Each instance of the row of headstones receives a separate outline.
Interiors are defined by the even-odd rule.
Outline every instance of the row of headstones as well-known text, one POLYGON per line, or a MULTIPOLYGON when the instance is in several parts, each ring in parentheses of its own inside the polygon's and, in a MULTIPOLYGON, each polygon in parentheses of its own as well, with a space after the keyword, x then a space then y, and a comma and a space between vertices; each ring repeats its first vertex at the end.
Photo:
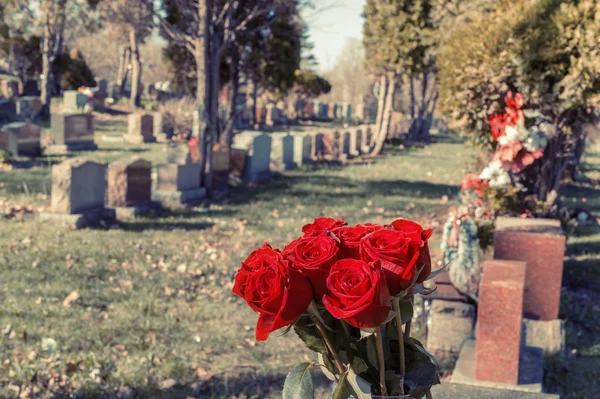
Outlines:
MULTIPOLYGON (((0 127, 0 148, 14 155, 36 156, 40 154, 42 146, 45 145, 45 154, 60 154, 70 151, 93 150, 98 148, 94 141, 95 124, 93 115, 88 113, 62 113, 51 115, 51 125, 48 138, 49 142, 43 144, 41 135, 42 131, 41 127, 31 122, 14 122, 0 127)), ((122 137, 125 141, 136 144, 155 141, 154 130, 162 131, 162 121, 159 114, 156 118, 149 114, 131 114, 129 118, 128 133, 122 137), (155 121, 159 123, 159 127, 155 127, 155 121)))
POLYGON ((299 167, 304 164, 322 160, 341 160, 357 156, 364 152, 368 152, 371 145, 372 135, 370 127, 365 125, 333 131, 316 131, 281 133, 268 134, 256 131, 245 131, 234 136, 232 158, 240 157, 235 151, 243 151, 245 158, 244 180, 251 182, 261 182, 268 178, 271 171, 287 170, 299 167))
POLYGON ((477 325, 474 329, 475 310, 472 305, 444 300, 433 300, 432 305, 431 327, 428 334, 428 346, 430 350, 460 354, 452 378, 452 382, 466 384, 491 386, 499 384, 517 390, 542 391, 543 364, 544 356, 564 355, 565 343, 564 321, 558 320, 565 248, 565 238, 561 231, 560 221, 541 219, 497 218, 494 236, 494 258, 483 263, 482 277, 479 286, 479 300, 477 310, 477 325))
POLYGON ((203 198, 206 193, 201 187, 200 165, 196 163, 171 163, 152 166, 151 162, 142 159, 128 160, 121 160, 108 164, 101 163, 81 158, 74 158, 53 166, 52 171, 51 213, 68 215, 79 214, 105 209, 105 195, 108 191, 107 204, 110 208, 132 207, 143 207, 155 201, 176 200, 183 202, 203 198))
MULTIPOLYGON (((353 118, 361 119, 368 119, 369 116, 364 104, 360 103, 354 106, 349 103, 325 103, 318 100, 314 100, 306 103, 300 103, 299 106, 302 112, 302 116, 308 119, 349 121, 353 118)), ((257 123, 263 123, 269 126, 289 122, 284 110, 279 108, 274 104, 267 104, 256 107, 256 119, 257 123)))

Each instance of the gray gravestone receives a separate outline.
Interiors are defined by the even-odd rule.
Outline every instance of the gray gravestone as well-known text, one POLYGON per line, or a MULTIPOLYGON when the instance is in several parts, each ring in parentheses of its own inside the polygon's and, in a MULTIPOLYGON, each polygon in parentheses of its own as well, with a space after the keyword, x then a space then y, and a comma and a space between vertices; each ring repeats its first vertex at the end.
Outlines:
POLYGON ((152 171, 152 167, 151 162, 141 159, 136 160, 122 160, 111 163, 108 167, 108 205, 116 207, 128 207, 141 205, 151 201, 152 181, 151 177, 152 171))
POLYGON ((322 133, 311 133, 312 144, 311 147, 311 159, 315 160, 323 156, 324 152, 324 134, 322 133))
MULTIPOLYGON (((41 152, 41 145, 40 141, 41 135, 41 127, 35 124, 28 122, 15 122, 1 127, 0 129, 12 133, 8 135, 14 138, 10 140, 16 140, 17 144, 16 148, 17 152, 12 155, 16 155, 39 156, 41 152)), ((11 148, 15 149, 11 145, 11 148)))
POLYGON ((0 123, 8 123, 17 120, 16 104, 12 101, 8 100, 0 100, 0 123))
POLYGON ((234 137, 234 143, 233 148, 238 149, 245 150, 247 154, 243 179, 247 182, 257 183, 265 181, 270 177, 270 164, 272 140, 270 136, 261 132, 247 131, 239 134, 234 137))
POLYGON ((51 114, 50 138, 53 143, 45 149, 45 153, 52 154, 63 154, 69 151, 77 151, 94 150, 98 148, 94 141, 94 118, 92 114, 51 114))
POLYGON ((17 99, 17 113, 20 118, 24 120, 34 121, 38 119, 41 113, 43 107, 42 102, 40 97, 32 96, 27 96, 25 97, 21 97, 17 99))
POLYGON ((311 163, 313 159, 312 156, 312 150, 313 140, 311 135, 304 133, 298 133, 293 135, 296 142, 294 149, 294 158, 295 162, 299 165, 306 163, 311 163))
POLYGON ((155 137, 157 141, 162 142, 160 141, 165 141, 173 135, 169 135, 164 126, 165 122, 164 114, 161 112, 155 112, 152 114, 153 120, 153 132, 155 137))
POLYGON ((63 92, 63 112, 77 112, 82 110, 87 104, 87 96, 81 93, 76 90, 68 90, 63 92))
POLYGON ((154 128, 153 115, 145 113, 143 114, 135 113, 137 114, 130 114, 128 118, 128 133, 124 136, 124 140, 129 143, 138 144, 157 141, 153 132, 154 128))
POLYGON ((201 167, 199 163, 190 163, 183 164, 171 163, 159 165, 155 166, 155 187, 152 196, 155 201, 170 201, 182 203, 200 200, 206 197, 206 189, 201 187, 201 167))
POLYGON ((115 220, 115 210, 104 208, 105 191, 106 165, 80 158, 75 158, 61 163, 52 167, 52 180, 51 211, 40 213, 41 221, 57 224, 66 224, 72 227, 79 228, 97 225, 109 225, 115 220))
POLYGON ((79 158, 68 160, 52 167, 52 190, 51 209, 53 213, 76 214, 100 208, 104 208, 106 165, 83 159, 79 158))
POLYGON ((9 130, 2 127, 0 127, 0 149, 5 151, 13 156, 18 156, 18 139, 17 135, 13 130, 9 130))

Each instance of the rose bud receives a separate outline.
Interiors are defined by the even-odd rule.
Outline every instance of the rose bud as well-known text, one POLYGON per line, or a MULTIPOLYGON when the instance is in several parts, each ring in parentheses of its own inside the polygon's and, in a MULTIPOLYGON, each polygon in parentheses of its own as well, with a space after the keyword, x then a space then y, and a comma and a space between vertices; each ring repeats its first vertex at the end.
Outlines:
POLYGON ((349 325, 359 328, 372 328, 380 325, 387 319, 390 309, 390 297, 383 272, 380 264, 368 264, 361 260, 345 259, 337 262, 332 268, 327 281, 327 291, 323 298, 323 302, 326 308, 335 318, 345 320, 349 325))
POLYGON ((235 278, 233 292, 244 299, 252 309, 259 313, 256 329, 256 341, 265 341, 271 332, 291 324, 306 310, 313 297, 312 289, 307 279, 299 272, 289 267, 289 261, 285 260, 279 251, 272 249, 266 242, 261 248, 251 253, 249 257, 245 260, 235 278))
POLYGON ((307 236, 299 238, 288 245, 283 251, 284 258, 290 261, 291 268, 298 270, 310 281, 316 299, 321 299, 325 291, 325 282, 330 270, 334 263, 338 260, 339 246, 338 242, 329 234, 325 232, 317 236, 307 236))
POLYGON ((369 263, 381 260, 390 294, 395 297, 402 291, 408 288, 415 282, 417 262, 419 258, 421 249, 420 242, 411 240, 405 233, 391 229, 383 229, 374 232, 366 236, 361 240, 360 249, 361 259, 369 263))
POLYGON ((344 226, 335 228, 332 232, 340 241, 341 249, 341 254, 340 258, 344 257, 349 258, 360 259, 359 249, 360 241, 363 237, 370 233, 369 229, 362 225, 357 225, 355 226, 344 226))
POLYGON ((313 223, 304 225, 302 228, 302 232, 303 232, 305 236, 315 236, 320 234, 325 231, 330 231, 337 227, 345 225, 347 223, 341 218, 337 219, 325 217, 320 217, 314 219, 313 223))
POLYGON ((428 229, 424 230, 421 225, 413 221, 405 219, 399 219, 391 223, 391 225, 395 230, 403 232, 412 241, 417 241, 420 245, 420 256, 417 262, 417 271, 421 270, 416 282, 421 283, 427 279, 431 273, 431 260, 428 242, 434 229, 428 229))

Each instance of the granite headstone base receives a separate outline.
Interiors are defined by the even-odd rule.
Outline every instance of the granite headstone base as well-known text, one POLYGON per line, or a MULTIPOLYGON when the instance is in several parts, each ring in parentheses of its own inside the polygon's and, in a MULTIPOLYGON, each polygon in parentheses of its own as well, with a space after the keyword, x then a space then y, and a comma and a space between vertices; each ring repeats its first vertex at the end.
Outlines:
POLYGON ((559 399, 558 395, 539 393, 526 392, 503 389, 481 387, 469 385, 452 383, 442 383, 433 387, 431 391, 432 395, 435 399, 522 399, 559 399))
POLYGON ((539 348, 543 350, 545 356, 549 357, 554 356, 564 357, 565 353, 565 347, 566 337, 565 322, 559 319, 548 321, 532 320, 523 318, 523 328, 524 334, 523 338, 526 346, 539 348))
POLYGON ((138 218, 145 217, 153 215, 157 215, 161 213, 163 209, 161 203, 156 201, 147 201, 149 202, 142 203, 135 206, 127 207, 115 207, 116 217, 117 220, 132 220, 138 218))
POLYGON ((64 155, 70 152, 85 151, 94 151, 98 149, 97 145, 93 143, 81 143, 77 144, 69 144, 59 145, 55 144, 45 147, 43 151, 44 155, 64 155))
MULTIPOLYGON (((463 345, 451 379, 452 383, 464 384, 487 387, 529 392, 539 393, 543 391, 543 363, 544 359, 543 352, 540 348, 528 347, 526 346, 521 348, 519 364, 519 383, 515 385, 498 383, 479 380, 475 380, 475 340, 467 340, 463 345)), ((496 367, 503 367, 499 363, 496 367)))
POLYGON ((201 188, 195 189, 176 191, 153 191, 152 195, 152 199, 155 201, 176 203, 179 204, 192 203, 200 201, 206 198, 207 194, 206 188, 202 187, 201 188))
POLYGON ((116 219, 116 213, 114 209, 108 208, 99 208, 76 214, 67 214, 46 212, 40 213, 39 217, 41 222, 48 223, 74 229, 81 229, 91 227, 107 227, 113 224, 116 219))
POLYGON ((155 137, 153 136, 135 135, 131 134, 127 134, 122 136, 124 141, 130 144, 135 144, 152 143, 157 141, 155 137))

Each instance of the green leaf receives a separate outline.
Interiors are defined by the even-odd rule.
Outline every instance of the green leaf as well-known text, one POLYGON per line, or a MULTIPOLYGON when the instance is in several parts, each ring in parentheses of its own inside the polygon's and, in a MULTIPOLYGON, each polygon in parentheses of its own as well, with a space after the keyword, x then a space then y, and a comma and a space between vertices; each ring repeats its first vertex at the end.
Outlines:
POLYGON ((326 377, 331 381, 335 381, 335 375, 336 371, 335 367, 329 358, 329 356, 319 353, 318 358, 321 370, 326 377))
POLYGON ((352 360, 351 365, 356 374, 360 374, 365 373, 368 371, 368 366, 364 359, 361 358, 357 356, 355 356, 352 360))
POLYGON ((368 338, 367 339, 367 357, 369 362, 373 366, 378 370, 379 368, 379 363, 376 345, 376 339, 375 335, 373 335, 368 338))
POLYGON ((347 373, 347 380, 352 388, 353 396, 357 399, 371 399, 371 384, 359 376, 350 368, 347 373))
POLYGON ((407 338, 405 342, 405 350, 406 368, 407 372, 405 378, 405 385, 409 388, 411 392, 424 392, 432 386, 439 383, 438 372, 439 368, 434 358, 425 350, 420 342, 412 338, 407 338))
POLYGON ((429 281, 433 279, 446 269, 449 266, 450 262, 448 262, 442 267, 441 268, 431 272, 427 279, 424 281, 429 281))
POLYGON ((294 368, 287 376, 284 384, 282 398, 285 399, 307 399, 314 398, 314 388, 310 371, 312 364, 310 363, 302 363, 294 368))
POLYGON ((306 318, 303 317, 294 324, 294 331, 310 350, 318 353, 327 354, 327 348, 325 343, 320 334, 314 325, 315 324, 310 323, 310 318, 306 317, 306 318))
POLYGON ((348 372, 344 372, 340 377, 337 385, 332 395, 332 399, 348 399, 352 394, 351 386, 348 380, 348 372))
POLYGON ((399 302, 400 309, 401 313, 401 320, 403 325, 407 323, 412 319, 413 315, 413 306, 409 299, 401 299, 399 302))
POLYGON ((428 295, 436 291, 437 287, 433 288, 425 287, 423 284, 419 283, 413 286, 413 294, 428 295))

